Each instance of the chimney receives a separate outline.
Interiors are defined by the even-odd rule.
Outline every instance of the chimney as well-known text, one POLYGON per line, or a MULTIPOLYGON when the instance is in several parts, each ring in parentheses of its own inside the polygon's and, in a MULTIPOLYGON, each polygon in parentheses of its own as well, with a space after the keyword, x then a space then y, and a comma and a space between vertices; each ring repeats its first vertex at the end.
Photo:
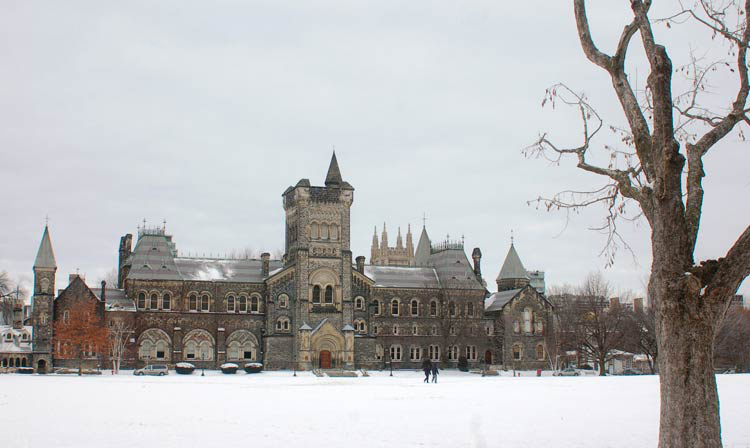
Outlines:
POLYGON ((12 316, 13 319, 12 324, 13 328, 17 330, 23 328, 23 308, 22 304, 18 303, 13 303, 12 316))
POLYGON ((644 302, 643 298, 636 298, 634 299, 633 300, 633 308, 636 313, 642 313, 643 311, 643 302, 644 302))
POLYGON ((477 278, 481 280, 481 259, 482 255, 481 250, 477 247, 473 249, 472 255, 474 267, 474 272, 477 278))
POLYGON ((270 269, 270 254, 266 252, 265 252, 261 254, 262 266, 262 277, 264 278, 268 277, 270 269))
POLYGON ((363 274, 364 274, 365 257, 363 256, 359 256, 355 258, 356 263, 356 267, 357 271, 363 274))
POLYGON ((102 301, 102 302, 106 302, 105 293, 106 295, 106 282, 107 281, 103 280, 101 282, 101 292, 100 297, 102 301))

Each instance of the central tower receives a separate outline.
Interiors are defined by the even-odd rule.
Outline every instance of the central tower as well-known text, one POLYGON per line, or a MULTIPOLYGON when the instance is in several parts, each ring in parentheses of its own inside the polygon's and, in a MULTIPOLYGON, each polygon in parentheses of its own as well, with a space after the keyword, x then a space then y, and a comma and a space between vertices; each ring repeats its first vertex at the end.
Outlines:
POLYGON ((352 256, 350 248, 350 209, 353 202, 354 187, 343 180, 334 152, 323 186, 311 186, 309 179, 302 179, 294 187, 290 187, 283 193, 283 203, 286 215, 285 266, 295 268, 295 319, 300 329, 295 346, 299 351, 299 359, 308 359, 315 365, 326 367, 343 367, 353 363, 353 309, 351 288, 352 270, 352 256))

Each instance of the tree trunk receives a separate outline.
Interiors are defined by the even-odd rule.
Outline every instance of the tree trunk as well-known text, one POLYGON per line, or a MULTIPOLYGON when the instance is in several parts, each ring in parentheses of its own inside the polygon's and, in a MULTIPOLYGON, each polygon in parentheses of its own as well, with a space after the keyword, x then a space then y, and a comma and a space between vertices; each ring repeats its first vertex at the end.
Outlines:
POLYGON ((600 355, 598 359, 599 365, 599 376, 606 376, 606 355, 600 355))
POLYGON ((660 342, 658 361, 660 376, 660 395, 661 399, 659 444, 660 448, 701 447, 721 447, 721 432, 718 394, 713 367, 713 342, 719 319, 716 318, 718 305, 709 305, 699 297, 684 298, 680 301, 664 300, 660 306, 661 324, 657 334, 660 342), (693 306, 685 306, 685 302, 690 302, 693 306))

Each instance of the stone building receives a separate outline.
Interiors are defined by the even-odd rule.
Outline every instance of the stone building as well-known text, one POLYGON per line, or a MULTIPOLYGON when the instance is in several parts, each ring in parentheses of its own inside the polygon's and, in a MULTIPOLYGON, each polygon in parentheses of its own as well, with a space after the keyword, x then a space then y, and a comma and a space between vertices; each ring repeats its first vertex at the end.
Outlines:
MULTIPOLYGON (((95 304, 104 325, 113 326, 119 320, 130 329, 123 366, 139 366, 149 362, 171 363, 187 361, 199 366, 215 367, 225 362, 262 361, 267 369, 360 368, 417 368, 428 358, 450 368, 464 356, 472 367, 501 363, 513 357, 505 352, 523 339, 524 355, 513 366, 538 365, 544 359, 529 355, 533 342, 541 339, 549 326, 537 326, 549 310, 545 298, 529 285, 528 273, 516 274, 520 260, 512 246, 498 282, 504 293, 517 292, 508 300, 488 295, 481 273, 481 251, 474 249, 470 263, 461 241, 432 244, 424 226, 415 251, 409 228, 405 246, 398 235, 395 249, 388 246, 385 226, 380 244, 374 237, 371 264, 366 265, 364 256, 353 258, 350 246, 350 210, 354 200, 354 188, 343 179, 334 153, 323 186, 313 186, 308 179, 302 179, 282 193, 285 218, 285 248, 282 260, 273 260, 266 252, 258 259, 191 258, 180 254, 174 241, 164 228, 139 228, 134 248, 132 235, 122 236, 119 247, 118 285, 90 288, 80 276, 71 276, 68 286, 54 295, 56 265, 48 230, 44 232, 34 267, 35 274, 32 318, 34 325, 34 366, 40 370, 69 363, 60 357, 52 329, 53 322, 65 319, 65 312, 84 303, 95 304), (533 336, 507 331, 526 309, 532 308, 533 336), (507 278, 506 271, 526 278, 507 278)), ((100 365, 106 357, 91 352, 86 364, 100 365)))

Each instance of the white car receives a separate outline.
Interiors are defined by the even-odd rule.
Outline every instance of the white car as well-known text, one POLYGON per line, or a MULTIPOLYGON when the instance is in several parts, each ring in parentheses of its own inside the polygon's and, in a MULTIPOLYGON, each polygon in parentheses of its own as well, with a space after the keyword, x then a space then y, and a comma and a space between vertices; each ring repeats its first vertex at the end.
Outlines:
POLYGON ((134 370, 134 375, 138 376, 147 375, 159 376, 163 376, 168 374, 168 365, 147 365, 143 368, 134 370))
POLYGON ((576 369, 572 368, 567 368, 562 370, 554 372, 552 376, 579 376, 580 374, 576 369))

